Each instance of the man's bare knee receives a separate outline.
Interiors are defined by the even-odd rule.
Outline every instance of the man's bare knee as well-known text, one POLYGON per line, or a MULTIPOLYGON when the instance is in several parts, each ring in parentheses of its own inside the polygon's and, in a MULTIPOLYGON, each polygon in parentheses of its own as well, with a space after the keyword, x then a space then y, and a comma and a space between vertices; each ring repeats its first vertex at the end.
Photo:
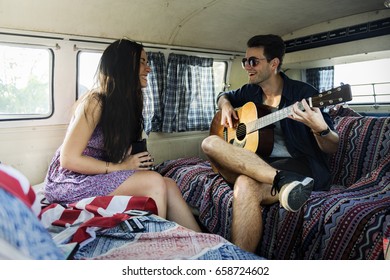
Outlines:
POLYGON ((217 147, 217 143, 219 139, 219 137, 214 135, 210 135, 212 136, 209 136, 202 141, 201 146, 202 150, 207 154, 209 154, 214 151, 217 147))
POLYGON ((234 197, 235 199, 244 198, 250 197, 255 191, 255 189, 253 187, 253 180, 250 178, 244 175, 240 175, 236 180, 234 186, 234 197))
POLYGON ((250 200, 254 199, 260 202, 262 200, 262 196, 263 190, 261 185, 262 184, 249 177, 244 175, 240 175, 237 179, 234 185, 234 192, 233 190, 234 199, 240 201, 250 200))

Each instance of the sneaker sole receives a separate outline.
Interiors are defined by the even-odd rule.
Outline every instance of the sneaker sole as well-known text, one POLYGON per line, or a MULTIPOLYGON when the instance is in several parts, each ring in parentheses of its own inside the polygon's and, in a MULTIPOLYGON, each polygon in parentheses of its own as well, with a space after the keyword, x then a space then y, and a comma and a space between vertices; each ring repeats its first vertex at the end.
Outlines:
POLYGON ((281 197, 279 197, 280 203, 282 207, 289 211, 293 212, 297 212, 305 203, 310 196, 313 188, 314 180, 311 178, 306 178, 303 182, 296 181, 292 182, 282 187, 281 192, 280 190, 281 197))

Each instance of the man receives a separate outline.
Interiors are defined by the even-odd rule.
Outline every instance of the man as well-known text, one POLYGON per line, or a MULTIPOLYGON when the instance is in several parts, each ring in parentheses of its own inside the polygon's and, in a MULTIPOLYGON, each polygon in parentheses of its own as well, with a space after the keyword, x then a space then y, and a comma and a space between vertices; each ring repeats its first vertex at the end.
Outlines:
POLYGON ((257 104, 267 105, 275 111, 290 106, 292 111, 288 116, 274 123, 274 142, 271 154, 266 157, 261 157, 247 149, 230 144, 217 135, 211 135, 202 142, 202 149, 219 172, 229 183, 234 184, 233 195, 232 242, 247 251, 254 252, 262 236, 262 222, 261 205, 268 205, 278 201, 287 211, 298 211, 310 196, 312 190, 328 190, 330 179, 329 169, 327 165, 327 156, 337 150, 339 138, 333 127, 333 123, 329 116, 318 108, 311 108, 305 99, 318 94, 318 91, 306 83, 289 79, 281 70, 285 49, 284 41, 278 36, 274 35, 259 35, 251 38, 247 43, 246 55, 241 62, 249 77, 249 83, 234 91, 220 93, 217 99, 217 103, 220 110, 222 126, 233 128, 238 123, 238 115, 235 109, 251 101, 257 104))

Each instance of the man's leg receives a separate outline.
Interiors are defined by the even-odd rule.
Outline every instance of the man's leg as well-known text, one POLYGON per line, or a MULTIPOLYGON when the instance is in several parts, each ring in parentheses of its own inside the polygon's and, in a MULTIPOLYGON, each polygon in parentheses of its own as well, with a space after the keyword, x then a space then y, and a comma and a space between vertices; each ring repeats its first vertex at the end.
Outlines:
POLYGON ((267 163, 256 154, 243 148, 235 146, 226 142, 218 136, 210 136, 202 141, 202 149, 206 155, 215 166, 217 166, 218 170, 225 179, 233 184, 237 176, 242 174, 254 179, 259 182, 267 183, 272 185, 274 178, 277 173, 277 169, 274 168, 267 163))
POLYGON ((263 230, 262 213, 261 205, 268 205, 277 202, 278 200, 277 196, 271 196, 270 193, 271 185, 261 184, 254 180, 246 176, 243 175, 238 177, 234 185, 233 204, 232 233, 232 242, 244 250, 254 253, 261 239, 263 230))
POLYGON ((212 135, 203 140, 202 145, 202 149, 211 162, 216 166, 223 177, 230 183, 234 183, 238 175, 245 175, 260 183, 272 185, 272 194, 278 198, 282 206, 289 211, 298 211, 304 204, 309 197, 313 188, 314 180, 309 177, 301 175, 297 173, 283 170, 278 170, 270 165, 254 153, 245 149, 228 143, 218 136, 212 135))

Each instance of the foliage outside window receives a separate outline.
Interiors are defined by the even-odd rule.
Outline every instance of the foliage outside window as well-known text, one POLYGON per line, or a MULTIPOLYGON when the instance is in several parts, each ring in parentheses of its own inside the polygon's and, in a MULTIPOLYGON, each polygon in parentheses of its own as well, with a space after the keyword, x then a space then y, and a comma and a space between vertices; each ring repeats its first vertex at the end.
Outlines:
POLYGON ((53 113, 51 79, 52 81, 52 67, 53 53, 47 48, 30 47, 11 45, 0 45, 0 120, 26 119, 39 118, 47 118, 53 113))

